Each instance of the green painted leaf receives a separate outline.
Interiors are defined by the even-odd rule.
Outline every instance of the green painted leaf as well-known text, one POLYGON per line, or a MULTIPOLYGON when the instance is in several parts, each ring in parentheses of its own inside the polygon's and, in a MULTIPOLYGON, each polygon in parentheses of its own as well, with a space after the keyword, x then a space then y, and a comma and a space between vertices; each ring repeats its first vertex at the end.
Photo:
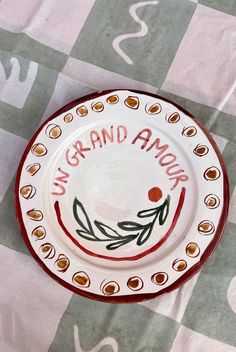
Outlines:
POLYGON ((118 241, 112 243, 106 246, 107 249, 110 250, 114 250, 134 240, 138 235, 139 234, 135 234, 133 235, 129 235, 118 241))
POLYGON ((143 225, 136 222, 130 221, 121 221, 123 222, 118 222, 118 224, 117 224, 120 229, 127 231, 137 231, 143 229, 143 225))
MULTIPOLYGON (((140 234, 138 238, 137 243, 138 246, 142 245, 147 241, 150 236, 152 232, 153 227, 151 226, 147 226, 140 234)), ((151 222, 150 225, 152 225, 151 222)))
POLYGON ((84 230, 89 233, 94 234, 92 226, 88 216, 84 208, 82 203, 76 198, 74 199, 73 208, 73 213, 74 217, 77 222, 82 228, 84 230))
POLYGON ((118 239, 122 238, 117 231, 113 230, 112 228, 107 225, 106 225, 99 221, 95 220, 94 223, 99 230, 103 235, 112 239, 118 239))
POLYGON ((160 209, 159 218, 159 224, 162 225, 164 224, 168 216, 169 212, 170 196, 168 195, 165 201, 161 207, 160 209))
POLYGON ((159 207, 155 208, 144 210, 138 212, 137 215, 139 218, 143 218, 150 217, 156 215, 156 214, 159 210, 159 207))
POLYGON ((107 249, 110 250, 114 250, 124 245, 125 244, 127 243, 123 241, 116 241, 118 242, 114 242, 106 246, 107 249))
POLYGON ((87 240, 93 241, 97 241, 99 239, 93 235, 94 234, 89 233, 86 231, 80 230, 76 230, 77 234, 81 237, 87 240))

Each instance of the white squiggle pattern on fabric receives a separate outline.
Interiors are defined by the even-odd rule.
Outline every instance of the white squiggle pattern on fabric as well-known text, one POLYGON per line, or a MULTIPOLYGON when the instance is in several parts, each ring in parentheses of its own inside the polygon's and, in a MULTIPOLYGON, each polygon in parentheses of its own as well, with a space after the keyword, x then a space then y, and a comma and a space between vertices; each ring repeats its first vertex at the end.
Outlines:
POLYGON ((21 109, 24 105, 29 95, 37 74, 38 68, 38 64, 34 62, 30 62, 29 67, 25 81, 20 81, 19 77, 20 75, 20 66, 19 62, 17 58, 13 57, 10 61, 12 65, 11 73, 8 79, 7 78, 2 64, 0 61, 0 100, 21 109))
POLYGON ((133 60, 126 54, 124 52, 120 47, 120 43, 124 40, 130 38, 136 38, 145 36, 148 32, 148 28, 145 22, 138 17, 136 13, 136 10, 140 7, 142 7, 148 5, 156 5, 160 2, 158 1, 146 1, 142 2, 139 2, 134 4, 130 7, 129 12, 131 16, 134 20, 135 21, 140 24, 141 28, 140 31, 133 33, 129 33, 123 34, 118 36, 113 40, 112 45, 115 51, 123 58, 126 63, 131 65, 133 64, 133 60))
MULTIPOLYGON (((104 346, 109 345, 113 348, 113 352, 118 352, 118 345, 117 341, 113 338, 109 337, 102 339, 92 350, 86 352, 98 352, 104 346)), ((82 350, 80 343, 79 337, 79 333, 78 326, 76 325, 74 325, 74 338, 75 348, 75 352, 84 352, 86 351, 82 350)))

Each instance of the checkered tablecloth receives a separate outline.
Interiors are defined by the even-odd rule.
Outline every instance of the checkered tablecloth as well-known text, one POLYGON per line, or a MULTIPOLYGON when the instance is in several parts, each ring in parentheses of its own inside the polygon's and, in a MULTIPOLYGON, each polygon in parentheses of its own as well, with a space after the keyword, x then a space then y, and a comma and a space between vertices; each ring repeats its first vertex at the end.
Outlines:
POLYGON ((114 0, 0 0, 0 267, 0 352, 96 352, 205 352, 236 352, 236 16, 236 0, 158 0, 154 1, 114 0), (118 305, 95 302, 76 295, 62 287, 47 276, 30 255, 23 241, 16 221, 14 205, 14 186, 16 170, 27 141, 46 117, 70 101, 91 92, 110 88, 132 88, 155 93, 173 100, 198 118, 210 131, 221 151, 226 163, 230 180, 231 204, 225 234, 217 250, 203 270, 185 285, 168 295, 138 304, 118 305))

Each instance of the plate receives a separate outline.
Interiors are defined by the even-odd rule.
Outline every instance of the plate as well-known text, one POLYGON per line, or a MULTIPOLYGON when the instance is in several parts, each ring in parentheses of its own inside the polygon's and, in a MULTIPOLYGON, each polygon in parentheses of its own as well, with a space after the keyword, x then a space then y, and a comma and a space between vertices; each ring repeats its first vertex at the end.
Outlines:
POLYGON ((158 96, 139 91, 123 90, 113 90, 90 95, 69 104, 50 117, 35 133, 24 152, 17 174, 15 197, 18 221, 25 241, 35 259, 40 263, 44 270, 60 283, 74 292, 93 299, 111 302, 135 302, 154 297, 179 287, 199 270, 216 247, 222 235, 227 215, 229 199, 228 179, 222 157, 210 134, 187 112, 173 103, 158 96))

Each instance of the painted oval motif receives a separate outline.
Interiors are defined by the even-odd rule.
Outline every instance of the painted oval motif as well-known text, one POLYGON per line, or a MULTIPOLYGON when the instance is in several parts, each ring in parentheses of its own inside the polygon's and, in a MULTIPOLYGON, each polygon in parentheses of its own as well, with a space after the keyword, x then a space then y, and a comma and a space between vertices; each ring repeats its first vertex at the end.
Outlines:
POLYGON ((55 255, 56 252, 54 246, 52 244, 48 243, 45 243, 40 246, 40 252, 44 259, 52 259, 55 255))
POLYGON ((70 264, 70 262, 68 258, 63 254, 61 254, 57 257, 59 258, 55 261, 55 266, 57 270, 61 272, 65 272, 68 268, 70 264))
POLYGON ((119 100, 119 99, 118 95, 112 95, 110 96, 106 99, 107 103, 112 104, 116 104, 119 100))
POLYGON ((88 110, 86 106, 85 105, 81 105, 83 106, 79 106, 76 110, 76 113, 81 117, 83 117, 87 115, 88 114, 88 110))
POLYGON ((197 131, 195 127, 193 126, 188 126, 190 127, 185 127, 182 132, 182 136, 183 135, 187 137, 191 137, 195 135, 196 135, 197 131))
POLYGON ((201 157, 205 155, 209 152, 209 148, 205 145, 198 144, 193 151, 194 153, 195 154, 201 157))
POLYGON ((63 119, 66 123, 70 123, 73 119, 73 115, 70 113, 69 113, 65 115, 63 119))
POLYGON ((25 185, 27 186, 23 186, 20 190, 20 194, 26 199, 30 199, 34 197, 32 196, 34 196, 36 192, 36 188, 34 186, 30 185, 25 185))
POLYGON ((43 219, 43 215, 41 211, 40 210, 32 209, 28 211, 26 212, 28 213, 26 213, 28 217, 32 220, 37 221, 41 221, 43 219))
POLYGON ((138 97, 134 96, 130 96, 126 98, 124 102, 126 106, 132 109, 138 109, 139 105, 139 101, 138 97))
POLYGON ((100 112, 104 110, 104 106, 102 102, 94 102, 91 107, 92 107, 92 110, 96 112, 100 112))
POLYGON ((200 254, 200 250, 199 246, 195 243, 194 242, 190 242, 186 247, 186 253, 188 256, 193 258, 198 256, 200 254))
POLYGON ((39 226, 37 227, 33 230, 31 234, 35 239, 36 240, 40 240, 44 239, 46 235, 46 231, 44 227, 43 226, 39 226))
POLYGON ((161 105, 159 103, 155 103, 151 102, 149 103, 147 103, 145 107, 145 111, 149 114, 154 115, 159 114, 162 110, 161 105))
POLYGON ((59 138, 62 133, 61 129, 58 125, 54 124, 49 124, 51 125, 48 125, 46 130, 45 132, 48 137, 52 139, 56 139, 59 138))
POLYGON ((143 287, 143 282, 141 278, 137 276, 136 276, 129 278, 129 280, 127 281, 127 285, 130 289, 134 291, 138 291, 142 289, 143 287))
POLYGON ((220 176, 221 175, 220 171, 217 167, 213 166, 209 168, 204 172, 204 178, 208 181, 212 181, 217 180, 220 176))
POLYGON ((214 194, 210 194, 205 197, 204 201, 207 207, 211 209, 214 209, 218 207, 220 203, 220 200, 218 196, 214 194))
POLYGON ((180 120, 180 116, 179 113, 175 112, 173 113, 172 114, 168 116, 167 114, 166 119, 166 120, 168 123, 172 123, 172 124, 176 123, 180 120))
POLYGON ((206 220, 202 221, 198 226, 198 229, 199 233, 200 233, 204 235, 210 235, 215 231, 215 227, 213 223, 212 222, 208 220, 206 220))
POLYGON ((39 170, 41 166, 39 163, 33 163, 35 164, 28 165, 26 168, 27 172, 32 176, 34 176, 39 170))
POLYGON ((115 294, 119 292, 120 288, 117 282, 113 281, 111 281, 109 282, 104 285, 103 285, 101 289, 104 295, 111 295, 115 294))
POLYGON ((88 275, 83 271, 78 271, 80 272, 75 273, 73 276, 72 280, 74 284, 80 287, 86 288, 90 286, 90 279, 88 275))
POLYGON ((168 278, 168 274, 165 272, 158 272, 154 274, 151 279, 153 283, 155 283, 157 285, 163 285, 167 282, 168 278))
POLYGON ((33 144, 31 151, 32 149, 32 152, 35 156, 40 157, 41 157, 47 154, 47 149, 43 144, 39 143, 38 143, 34 145, 33 144))
POLYGON ((187 262, 185 260, 181 259, 176 259, 173 263, 172 265, 173 269, 180 272, 181 271, 185 270, 187 267, 187 262))

